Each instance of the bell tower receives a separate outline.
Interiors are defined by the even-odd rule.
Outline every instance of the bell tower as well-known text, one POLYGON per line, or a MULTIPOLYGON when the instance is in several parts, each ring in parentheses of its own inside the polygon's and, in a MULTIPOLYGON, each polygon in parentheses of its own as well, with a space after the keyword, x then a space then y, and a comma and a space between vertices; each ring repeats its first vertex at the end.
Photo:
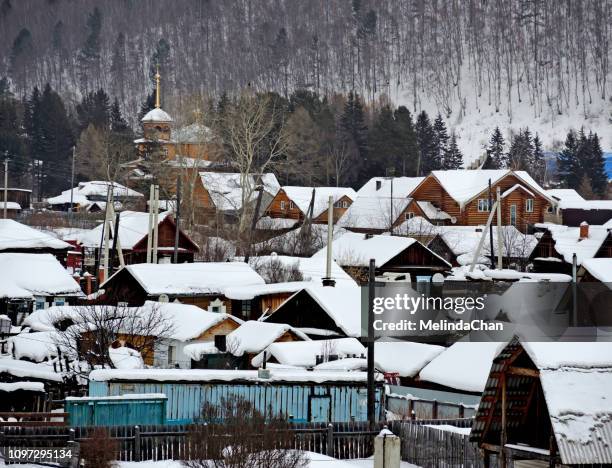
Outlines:
POLYGON ((155 77, 156 83, 155 108, 149 111, 142 119, 144 137, 147 139, 159 141, 161 140, 170 141, 171 137, 171 127, 172 119, 170 115, 161 108, 161 76, 159 72, 159 67, 157 67, 155 77))

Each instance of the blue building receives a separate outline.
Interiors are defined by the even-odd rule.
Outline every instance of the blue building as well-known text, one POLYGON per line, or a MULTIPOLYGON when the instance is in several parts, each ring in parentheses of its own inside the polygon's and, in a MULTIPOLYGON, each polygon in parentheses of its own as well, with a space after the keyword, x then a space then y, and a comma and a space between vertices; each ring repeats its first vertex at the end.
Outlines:
MULTIPOLYGON (((157 369, 124 370, 118 369, 94 370, 90 375, 89 397, 103 397, 136 394, 165 394, 167 398, 166 414, 168 423, 189 423, 199 419, 203 403, 219 404, 222 399, 243 398, 253 403, 258 410, 271 416, 280 416, 298 422, 339 422, 367 420, 367 374, 363 372, 280 370, 271 371, 270 378, 258 378, 258 371, 157 369)), ((383 381, 376 383, 376 409, 377 419, 382 419, 384 406, 383 381)))

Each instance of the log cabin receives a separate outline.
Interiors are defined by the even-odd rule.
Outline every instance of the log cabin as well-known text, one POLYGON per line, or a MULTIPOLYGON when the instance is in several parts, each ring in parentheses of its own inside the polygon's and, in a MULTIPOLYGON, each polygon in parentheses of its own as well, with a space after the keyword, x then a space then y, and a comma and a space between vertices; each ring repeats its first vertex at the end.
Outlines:
MULTIPOLYGON (((367 278, 367 273, 370 259, 375 259, 377 275, 392 274, 407 275, 413 282, 422 283, 429 283, 434 273, 444 273, 450 271, 451 264, 413 238, 387 235, 376 235, 347 232, 332 242, 332 256, 358 284, 364 284, 367 278)), ((327 248, 323 248, 312 257, 324 258, 327 254, 327 248)))
POLYGON ((11 219, 0 219, 0 253, 29 253, 52 254, 62 265, 66 265, 68 253, 72 248, 71 244, 57 238, 53 235, 18 222, 11 219))
POLYGON ((498 170, 449 170, 447 171, 434 171, 421 182, 409 195, 413 200, 429 202, 433 207, 449 215, 443 220, 443 224, 474 225, 485 225, 490 214, 488 182, 491 181, 493 203, 496 197, 496 190, 499 186, 501 193, 501 208, 502 224, 514 226, 525 233, 530 225, 543 222, 545 215, 556 202, 537 183, 526 171, 498 170))
POLYGON ((145 203, 143 194, 116 182, 100 181, 89 181, 87 182, 79 182, 76 187, 63 191, 60 195, 48 198, 45 202, 51 210, 58 211, 66 211, 97 212, 104 210, 109 192, 110 190, 113 196, 114 206, 117 211, 125 209, 144 209, 145 203))
POLYGON ((295 220, 296 224, 300 224, 307 216, 316 224, 326 224, 328 219, 329 196, 333 198, 333 215, 334 223, 340 219, 351 205, 356 196, 355 192, 352 188, 340 187, 317 187, 283 186, 268 204, 263 216, 271 219, 273 223, 280 223, 284 228, 287 224, 279 220, 295 220))
POLYGON ((578 227, 571 227, 547 223, 537 225, 539 239, 529 258, 536 272, 572 274, 573 255, 576 254, 577 266, 581 266, 584 261, 591 258, 612 258, 612 222, 602 226, 589 226, 586 222, 578 227))
POLYGON ((598 466, 612 463, 612 452, 608 449, 612 443, 611 420, 612 412, 609 402, 612 397, 612 344, 607 342, 555 343, 521 342, 514 337, 494 359, 470 434, 470 441, 477 443, 484 452, 486 467, 494 454, 501 466, 509 466, 520 461, 533 463, 527 466, 581 466, 585 465, 598 466))
MULTIPOLYGON (((144 212, 124 211, 120 213, 117 238, 120 242, 125 265, 136 264, 146 262, 148 235, 149 213, 144 212)), ((158 263, 170 262, 173 256, 176 232, 176 224, 170 212, 159 213, 158 222, 158 263)), ((95 274, 93 267, 99 251, 104 225, 102 224, 79 236, 79 247, 83 247, 84 255, 84 265, 91 274, 95 274)), ((193 263, 195 254, 199 252, 199 248, 183 230, 179 228, 178 263, 193 263)), ((114 255, 112 268, 116 270, 120 265, 118 255, 114 255)), ((111 248, 114 243, 114 231, 110 233, 111 239, 111 248)))
POLYGON ((156 301, 160 299, 195 305, 205 310, 232 314, 232 302, 224 294, 226 288, 241 285, 264 285, 264 280, 250 266, 242 262, 198 262, 194 263, 160 264, 142 264, 126 265, 100 286, 104 291, 96 301, 106 304, 121 304, 129 306, 141 306, 148 300, 156 301))

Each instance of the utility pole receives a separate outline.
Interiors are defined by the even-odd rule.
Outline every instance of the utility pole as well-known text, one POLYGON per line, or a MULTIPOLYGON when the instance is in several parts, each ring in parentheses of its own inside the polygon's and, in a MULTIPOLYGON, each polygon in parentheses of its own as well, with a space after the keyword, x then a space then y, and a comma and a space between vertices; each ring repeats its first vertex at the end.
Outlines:
POLYGON ((497 209, 497 234, 498 262, 497 266, 500 271, 503 267, 502 234, 502 220, 501 199, 501 195, 500 188, 499 185, 496 189, 497 209))
POLYGON ((8 151, 5 152, 4 169, 4 201, 3 218, 7 220, 8 192, 8 161, 9 163, 8 155, 8 151))
POLYGON ((174 244, 173 263, 178 263, 178 248, 179 240, 180 218, 181 190, 181 184, 182 180, 180 175, 177 175, 176 201, 175 220, 175 235, 174 244))
POLYGON ((375 292, 375 259, 370 259, 369 266, 368 297, 368 328, 367 357, 367 415, 370 428, 372 430, 376 422, 375 407, 375 392, 374 369, 374 336, 373 325, 374 317, 373 308, 375 292))
POLYGON ((70 208, 72 214, 74 211, 73 197, 74 183, 75 160, 76 149, 75 145, 74 147, 73 145, 72 152, 72 157, 71 178, 71 182, 70 203, 70 208))
POLYGON ((263 182, 261 173, 258 173, 255 177, 256 189, 258 192, 258 194, 255 207, 251 224, 251 228, 248 237, 248 243, 244 261, 248 264, 250 257, 252 245, 252 235, 256 228, 264 190, 263 182))
POLYGON ((158 241, 159 213, 159 186, 155 184, 154 189, 154 198, 153 227, 153 240, 152 259, 152 263, 157 264, 158 260, 158 241))
POLYGON ((153 215, 154 185, 150 184, 150 193, 148 206, 149 214, 149 219, 147 237, 147 248, 146 263, 151 263, 152 238, 153 222, 153 215))
POLYGON ((387 178, 390 179, 390 234, 393 235, 393 225, 394 221, 393 214, 394 205, 393 200, 393 188, 395 168, 393 167, 389 167, 386 171, 387 178))
POLYGON ((114 222, 113 231, 113 241, 110 259, 109 272, 109 277, 112 275, 115 256, 117 252, 118 248, 119 227, 120 219, 120 213, 116 213, 114 222))
MULTIPOLYGON (((493 234, 493 227, 492 222, 489 226, 490 250, 490 255, 491 267, 493 268, 495 261, 494 245, 493 234)), ((489 179, 488 184, 488 208, 491 212, 493 209, 492 198, 492 194, 491 179, 489 179)), ((498 235, 499 237, 499 232, 498 235)))

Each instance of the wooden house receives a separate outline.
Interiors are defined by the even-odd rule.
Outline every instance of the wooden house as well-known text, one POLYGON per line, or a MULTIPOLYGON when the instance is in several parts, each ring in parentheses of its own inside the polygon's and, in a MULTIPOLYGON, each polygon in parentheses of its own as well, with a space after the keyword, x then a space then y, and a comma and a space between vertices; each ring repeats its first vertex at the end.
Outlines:
POLYGON ((245 285, 262 285, 265 281, 248 265, 242 262, 228 262, 212 263, 198 262, 194 263, 160 264, 142 264, 126 265, 99 287, 105 291, 98 299, 101 303, 116 304, 120 303, 131 306, 141 306, 148 300, 158 301, 160 299, 195 305, 210 312, 219 312, 232 314, 232 301, 225 296, 225 289, 232 286, 245 285))
POLYGON ((308 217, 316 224, 326 224, 328 220, 329 197, 333 198, 333 217, 335 222, 344 214, 351 205, 356 196, 355 192, 352 188, 338 187, 317 187, 283 186, 268 204, 263 216, 272 220, 270 229, 274 228, 274 223, 281 223, 281 227, 286 227, 286 220, 291 220, 298 224, 308 217))
POLYGON ((104 211, 109 191, 112 192, 113 200, 115 209, 119 211, 125 209, 141 209, 145 207, 145 202, 144 195, 132 189, 115 182, 101 181, 89 181, 87 182, 81 182, 74 188, 63 191, 60 195, 48 198, 46 202, 50 209, 57 211, 70 211, 71 207, 71 200, 74 211, 95 212, 104 211))
MULTIPOLYGON (((370 259, 375 259, 377 274, 396 274, 408 275, 413 282, 429 282, 434 274, 438 272, 442 273, 450 270, 451 264, 416 240, 412 238, 386 235, 376 235, 348 232, 334 240, 332 244, 332 257, 359 283, 363 283, 367 277, 370 259)), ((327 248, 323 248, 312 257, 324 258, 327 254, 327 248)))
POLYGON ((211 343, 194 343, 185 347, 183 352, 185 356, 191 359, 191 368, 214 368, 247 369, 252 368, 251 360, 269 346, 274 343, 284 343, 310 340, 306 334, 286 324, 257 321, 246 321, 221 339, 217 339, 211 343))
POLYGON ((353 286, 329 286, 311 285, 295 293, 273 311, 265 315, 265 321, 274 323, 287 324, 305 333, 313 339, 327 339, 335 337, 357 337, 362 336, 361 323, 361 297, 360 288, 353 286))
POLYGON ((593 225, 602 225, 608 222, 612 217, 612 200, 586 200, 573 189, 552 189, 546 191, 550 196, 557 201, 553 216, 545 220, 573 227, 577 227, 583 222, 593 225))
POLYGON ((527 231, 529 225, 543 222, 545 213, 556 203, 537 183, 527 172, 507 170, 449 170, 447 171, 434 171, 421 182, 409 195, 413 199, 430 203, 432 207, 449 215, 443 220, 445 224, 472 225, 485 225, 490 213, 488 184, 490 180, 494 201, 496 196, 496 190, 499 186, 501 193, 501 214, 504 225, 513 225, 523 232, 527 231))
POLYGON ((46 363, 40 364, 4 357, 0 361, 0 412, 37 412, 46 410, 45 403, 51 391, 58 392, 63 391, 63 379, 61 374, 54 371, 52 366, 46 363))
POLYGON ((72 248, 70 244, 61 240, 49 233, 44 232, 11 219, 0 219, 0 253, 30 253, 51 254, 61 263, 65 266, 68 253, 72 248))
MULTIPOLYGON (((31 196, 32 190, 28 189, 19 188, 11 187, 6 188, 7 196, 7 201, 12 202, 18 205, 20 210, 25 209, 25 210, 30 209, 31 205, 31 196)), ((6 201, 4 199, 4 189, 0 191, 0 202, 6 201)), ((0 207, 2 206, 1 202, 0 207)))
POLYGON ((583 261, 590 258, 612 258, 612 223, 602 226, 590 226, 585 223, 578 227, 571 227, 546 223, 536 226, 540 230, 538 242, 530 255, 530 259, 536 272, 572 274, 573 255, 576 254, 577 266, 582 265, 583 261))
POLYGON ((540 466, 568 465, 599 466, 612 463, 612 451, 608 450, 612 443, 612 410, 609 403, 612 396, 612 344, 607 342, 579 342, 520 343, 516 337, 495 356, 470 434, 470 440, 477 443, 485 454, 485 465, 491 461, 491 455, 495 455, 501 467, 520 462, 540 462, 540 466))
POLYGON ((52 254, 8 253, 0 253, 0 314, 8 315, 14 325, 20 325, 24 318, 34 310, 47 308, 51 305, 62 305, 70 303, 75 303, 78 298, 82 297, 83 293, 78 284, 52 254))
MULTIPOLYGON (((146 262, 149 222, 149 214, 145 212, 123 211, 120 215, 118 230, 118 238, 120 242, 124 260, 126 265, 146 262)), ((159 213, 158 222, 158 263, 172 262, 177 227, 174 219, 169 212, 159 213)), ((91 269, 90 273, 95 273, 92 268, 98 256, 104 225, 100 224, 95 228, 79 236, 79 245, 84 248, 84 264, 91 269)), ((178 263, 194 262, 194 256, 200 249, 183 230, 179 228, 178 263)), ((112 267, 116 269, 120 265, 118 255, 115 255, 112 267)), ((111 248, 114 244, 114 231, 110 233, 111 240, 111 248)))

